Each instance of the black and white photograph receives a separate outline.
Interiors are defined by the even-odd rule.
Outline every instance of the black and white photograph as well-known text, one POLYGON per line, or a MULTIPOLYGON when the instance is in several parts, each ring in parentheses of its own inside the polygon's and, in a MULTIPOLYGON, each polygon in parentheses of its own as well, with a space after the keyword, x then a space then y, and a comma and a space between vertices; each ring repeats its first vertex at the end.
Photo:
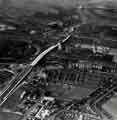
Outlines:
POLYGON ((0 0, 0 120, 117 120, 117 0, 0 0))

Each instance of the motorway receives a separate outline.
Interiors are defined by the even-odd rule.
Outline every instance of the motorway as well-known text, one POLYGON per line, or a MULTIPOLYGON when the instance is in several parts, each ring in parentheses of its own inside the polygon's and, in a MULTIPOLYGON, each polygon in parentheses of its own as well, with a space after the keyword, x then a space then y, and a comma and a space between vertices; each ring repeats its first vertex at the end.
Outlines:
POLYGON ((16 88, 21 84, 26 76, 31 72, 32 68, 32 66, 29 66, 25 68, 20 74, 16 75, 17 76, 13 79, 12 80, 5 88, 1 94, 0 95, 0 107, 9 97, 10 96, 14 93, 16 88))
POLYGON ((66 37, 54 45, 51 46, 45 50, 34 59, 29 65, 25 68, 24 69, 20 74, 16 75, 14 79, 11 80, 10 84, 8 84, 0 95, 0 106, 2 106, 7 99, 13 94, 21 83, 24 82, 25 78, 28 76, 31 71, 32 71, 33 67, 35 67, 40 60, 51 51, 60 46, 60 44, 66 42, 71 36, 71 34, 68 34, 67 37, 66 37))

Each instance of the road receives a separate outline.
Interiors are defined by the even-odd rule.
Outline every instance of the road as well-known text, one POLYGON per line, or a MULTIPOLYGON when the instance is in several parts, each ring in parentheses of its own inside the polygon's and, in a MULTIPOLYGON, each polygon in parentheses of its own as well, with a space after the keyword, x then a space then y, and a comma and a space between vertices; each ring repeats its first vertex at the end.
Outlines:
POLYGON ((96 113, 102 117, 104 114, 109 120, 113 120, 113 116, 108 113, 109 112, 104 111, 104 109, 100 109, 98 105, 98 103, 112 92, 114 92, 114 90, 116 87, 117 86, 113 85, 114 82, 111 83, 111 84, 104 88, 105 87, 101 88, 100 87, 91 94, 89 98, 88 102, 90 106, 96 113))
POLYGON ((24 80, 24 77, 25 79, 27 75, 31 72, 32 68, 32 66, 29 66, 25 68, 20 74, 16 75, 16 77, 9 83, 11 84, 8 84, 0 95, 0 106, 8 99, 11 94, 12 96, 12 94, 15 90, 24 80))
POLYGON ((8 84, 0 95, 0 106, 2 106, 7 99, 13 94, 21 83, 24 82, 25 79, 29 74, 32 70, 42 58, 50 52, 58 47, 59 47, 59 45, 65 42, 71 37, 71 34, 72 30, 66 37, 54 45, 51 46, 38 55, 29 65, 25 68, 24 69, 20 74, 16 75, 14 79, 12 80, 11 80, 10 84, 8 84))

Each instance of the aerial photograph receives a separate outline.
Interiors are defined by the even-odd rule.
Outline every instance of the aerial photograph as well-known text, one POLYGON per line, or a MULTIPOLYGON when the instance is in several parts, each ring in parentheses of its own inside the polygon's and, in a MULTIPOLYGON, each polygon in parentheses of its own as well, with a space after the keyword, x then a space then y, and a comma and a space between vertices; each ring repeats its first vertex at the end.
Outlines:
POLYGON ((0 0, 0 120, 117 120, 117 0, 0 0))

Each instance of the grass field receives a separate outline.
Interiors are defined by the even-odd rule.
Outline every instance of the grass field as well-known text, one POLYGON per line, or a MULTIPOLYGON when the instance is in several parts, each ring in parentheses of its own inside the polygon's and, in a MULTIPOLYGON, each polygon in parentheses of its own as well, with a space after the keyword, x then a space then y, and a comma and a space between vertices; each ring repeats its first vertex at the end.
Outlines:
MULTIPOLYGON (((109 113, 111 113, 114 118, 114 120, 117 120, 117 94, 112 98, 107 102, 107 103, 103 105, 103 108, 109 113)), ((106 118, 103 120, 108 120, 106 118)))

